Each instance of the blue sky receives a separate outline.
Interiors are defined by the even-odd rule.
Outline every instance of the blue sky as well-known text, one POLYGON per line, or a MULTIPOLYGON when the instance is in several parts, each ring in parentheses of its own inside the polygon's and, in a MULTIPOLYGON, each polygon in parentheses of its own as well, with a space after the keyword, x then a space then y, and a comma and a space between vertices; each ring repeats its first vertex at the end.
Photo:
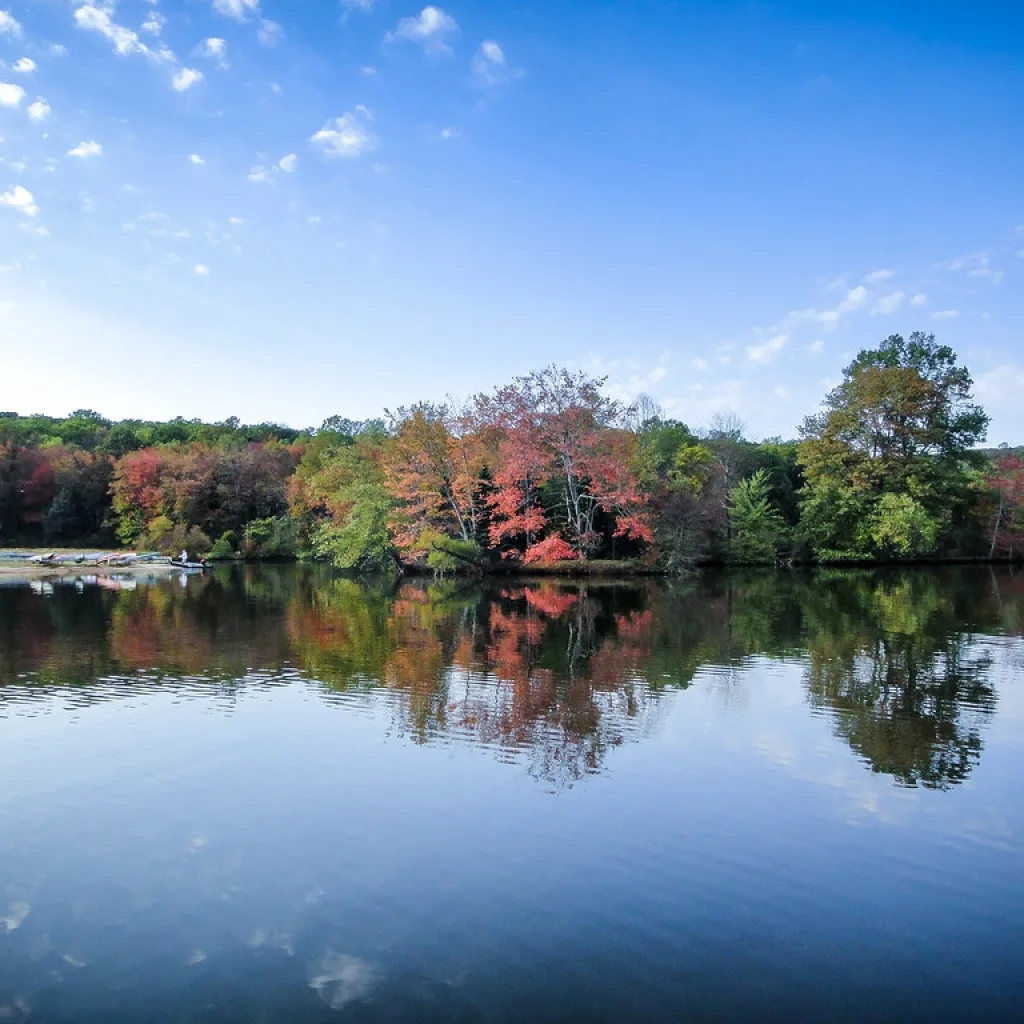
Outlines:
POLYGON ((429 7, 393 0, 0 1, 0 408, 57 413, 88 406, 111 416, 196 416, 315 425, 333 412, 359 419, 419 399, 466 395, 554 361, 606 375, 615 396, 651 393, 672 415, 697 426, 721 410, 741 414, 754 436, 792 435, 855 351, 897 331, 930 330, 961 353, 993 418, 990 440, 1024 443, 1024 10, 1019 3, 829 2, 449 2, 429 7))

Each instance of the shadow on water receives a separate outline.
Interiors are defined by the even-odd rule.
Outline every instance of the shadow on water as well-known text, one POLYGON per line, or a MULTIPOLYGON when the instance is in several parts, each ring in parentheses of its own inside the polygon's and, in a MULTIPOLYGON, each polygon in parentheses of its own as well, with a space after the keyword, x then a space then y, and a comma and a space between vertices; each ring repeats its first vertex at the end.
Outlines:
POLYGON ((900 785, 945 789, 965 780, 982 755, 984 726, 997 707, 984 635, 1019 634, 1024 628, 1024 576, 1007 571, 973 569, 704 574, 681 582, 580 583, 547 580, 481 585, 464 581, 358 582, 312 568, 226 567, 206 576, 160 582, 121 591, 66 583, 40 593, 26 587, 0 589, 0 715, 6 699, 73 689, 77 704, 122 695, 141 685, 211 689, 228 698, 249 686, 311 680, 328 700, 386 691, 397 731, 417 742, 476 742, 528 763, 532 773, 559 788, 601 769, 610 749, 645 736, 658 721, 665 692, 685 690, 705 668, 737 669, 754 656, 802 664, 808 703, 873 771, 888 774, 900 785))

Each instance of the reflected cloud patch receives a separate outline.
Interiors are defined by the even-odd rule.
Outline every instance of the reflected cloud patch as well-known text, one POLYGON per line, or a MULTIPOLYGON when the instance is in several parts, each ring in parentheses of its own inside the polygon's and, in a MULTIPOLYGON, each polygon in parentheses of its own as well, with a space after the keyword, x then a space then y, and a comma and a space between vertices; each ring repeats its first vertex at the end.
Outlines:
POLYGON ((333 1009, 340 1010, 353 1003, 365 1001, 372 996, 383 980, 383 972, 377 965, 357 957, 328 951, 310 967, 309 987, 316 991, 324 1003, 333 1009))

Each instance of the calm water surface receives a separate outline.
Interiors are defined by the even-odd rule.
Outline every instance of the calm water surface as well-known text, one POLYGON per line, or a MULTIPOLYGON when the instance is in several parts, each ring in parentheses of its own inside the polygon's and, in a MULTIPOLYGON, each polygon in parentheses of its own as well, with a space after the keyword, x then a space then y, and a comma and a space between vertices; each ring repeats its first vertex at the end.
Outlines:
POLYGON ((1024 1020, 1024 574, 973 568, 934 572, 708 575, 673 584, 450 583, 365 586, 304 569, 225 569, 206 576, 124 584, 96 580, 0 587, 0 1020, 55 1022, 375 1021, 1024 1020))

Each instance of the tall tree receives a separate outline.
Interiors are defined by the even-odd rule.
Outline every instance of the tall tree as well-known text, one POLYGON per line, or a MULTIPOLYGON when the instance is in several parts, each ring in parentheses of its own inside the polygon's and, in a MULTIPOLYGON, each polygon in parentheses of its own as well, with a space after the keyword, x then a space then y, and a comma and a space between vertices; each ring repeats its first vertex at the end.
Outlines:
MULTIPOLYGON (((822 412, 804 421, 799 456, 808 484, 803 505, 806 537, 819 554, 867 556, 886 553, 892 534, 879 519, 900 514, 919 540, 950 545, 957 522, 977 493, 971 481, 979 458, 971 450, 985 435, 989 417, 972 399, 972 379, 951 348, 937 344, 933 335, 916 332, 906 339, 894 334, 875 349, 861 351, 844 372, 844 381, 827 396, 822 412), (884 508, 879 503, 887 493, 906 497, 898 511, 891 500, 884 508)), ((912 553, 924 553, 919 542, 912 553)))

